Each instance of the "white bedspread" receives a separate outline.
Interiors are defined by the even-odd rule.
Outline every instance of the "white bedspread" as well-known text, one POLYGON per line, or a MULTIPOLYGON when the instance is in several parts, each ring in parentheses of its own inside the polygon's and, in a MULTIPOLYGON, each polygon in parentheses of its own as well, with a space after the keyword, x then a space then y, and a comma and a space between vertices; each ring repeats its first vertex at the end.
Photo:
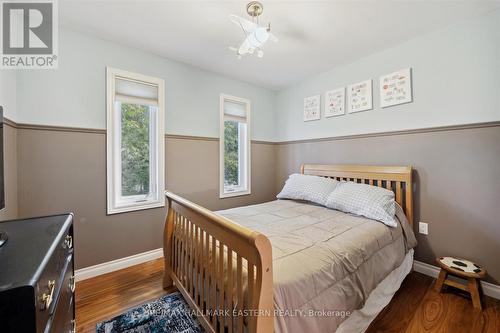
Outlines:
POLYGON ((271 240, 273 257, 274 301, 276 310, 282 314, 275 319, 275 331, 280 333, 309 332, 333 332, 347 317, 350 312, 361 308, 372 290, 392 271, 401 264, 408 249, 416 246, 416 240, 399 206, 397 214, 400 222, 397 228, 390 228, 379 222, 311 204, 287 200, 278 200, 262 204, 242 207, 216 212, 237 223, 262 233, 271 240))

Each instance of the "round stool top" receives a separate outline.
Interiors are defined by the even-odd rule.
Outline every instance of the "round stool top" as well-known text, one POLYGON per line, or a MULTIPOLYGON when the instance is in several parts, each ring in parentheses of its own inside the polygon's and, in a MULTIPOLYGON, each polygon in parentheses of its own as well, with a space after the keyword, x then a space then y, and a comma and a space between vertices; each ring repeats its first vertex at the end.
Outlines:
POLYGON ((480 278, 484 277, 487 271, 482 267, 468 260, 452 257, 440 257, 436 259, 436 260, 439 265, 444 269, 454 274, 459 276, 480 278))

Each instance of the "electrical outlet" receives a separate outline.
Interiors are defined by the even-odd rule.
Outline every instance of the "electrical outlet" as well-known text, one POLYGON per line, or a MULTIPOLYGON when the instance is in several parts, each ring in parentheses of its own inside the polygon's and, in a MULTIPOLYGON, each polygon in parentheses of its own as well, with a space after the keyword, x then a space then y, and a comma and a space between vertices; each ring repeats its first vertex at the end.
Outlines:
POLYGON ((419 233, 422 234, 428 235, 428 223, 420 222, 419 223, 419 233))

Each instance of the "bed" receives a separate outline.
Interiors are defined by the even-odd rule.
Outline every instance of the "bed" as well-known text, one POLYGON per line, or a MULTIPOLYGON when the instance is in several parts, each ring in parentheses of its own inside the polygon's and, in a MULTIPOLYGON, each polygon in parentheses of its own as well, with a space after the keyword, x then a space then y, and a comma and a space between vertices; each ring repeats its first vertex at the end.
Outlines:
POLYGON ((373 313, 373 295, 383 291, 382 285, 392 286, 405 275, 397 273, 404 264, 408 267, 408 255, 415 243, 411 227, 413 219, 411 167, 324 165, 306 164, 301 167, 301 173, 379 186, 393 191, 398 205, 398 227, 390 228, 378 222, 313 204, 288 200, 278 200, 262 204, 236 208, 215 213, 167 191, 168 211, 165 225, 164 242, 165 271, 163 283, 165 289, 175 284, 192 309, 196 310, 197 317, 206 332, 289 332, 349 330, 342 326, 363 317, 363 309, 373 313), (352 317, 346 320, 346 316, 352 313, 352 317))

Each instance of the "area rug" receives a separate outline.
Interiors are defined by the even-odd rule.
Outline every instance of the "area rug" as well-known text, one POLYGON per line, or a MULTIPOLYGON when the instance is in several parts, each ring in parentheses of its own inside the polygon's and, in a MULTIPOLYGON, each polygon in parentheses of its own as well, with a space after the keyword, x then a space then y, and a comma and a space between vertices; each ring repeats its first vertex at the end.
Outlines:
POLYGON ((120 315, 109 320, 97 324, 96 329, 96 333, 180 333, 202 333, 203 329, 194 316, 191 310, 179 292, 176 292, 171 294, 164 296, 159 299, 132 309, 120 315))

